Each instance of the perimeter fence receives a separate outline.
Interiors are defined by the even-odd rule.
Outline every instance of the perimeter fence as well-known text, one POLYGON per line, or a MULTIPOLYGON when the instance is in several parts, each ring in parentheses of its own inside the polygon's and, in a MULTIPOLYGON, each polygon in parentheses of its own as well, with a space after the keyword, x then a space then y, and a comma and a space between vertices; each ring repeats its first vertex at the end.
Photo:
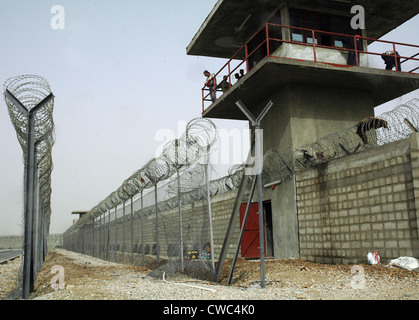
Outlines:
MULTIPOLYGON (((217 234, 226 235, 227 223, 219 225, 220 213, 225 214, 225 210, 213 213, 214 197, 239 189, 243 183, 250 188, 251 176, 247 180, 244 174, 246 164, 231 166, 227 176, 211 180, 216 171, 208 161, 210 152, 214 151, 218 135, 215 125, 208 119, 197 118, 188 123, 185 133, 179 138, 168 143, 159 158, 153 159, 127 179, 120 187, 81 218, 63 234, 63 245, 65 249, 112 261, 146 266, 154 270, 149 275, 160 277, 180 272, 199 279, 214 280, 215 266, 219 254, 214 248, 220 248, 223 237, 214 242, 213 222, 217 221, 217 234)), ((298 148, 286 155, 274 150, 268 150, 263 157, 263 184, 267 185, 294 178, 298 171, 355 153, 407 138, 419 128, 419 100, 415 99, 379 116, 365 119, 351 127, 318 140, 315 143, 298 148)))
POLYGON ((89 254, 108 260, 119 261, 129 258, 132 264, 139 258, 140 264, 155 267, 165 265, 168 273, 179 268, 183 270, 188 267, 192 260, 197 269, 212 270, 214 261, 212 232, 211 205, 208 194, 224 193, 227 188, 235 189, 235 173, 222 181, 210 181, 211 171, 208 160, 217 140, 217 129, 211 120, 196 118, 189 122, 183 135, 165 145, 160 156, 152 159, 130 177, 115 191, 86 214, 63 234, 63 245, 66 249, 89 254))

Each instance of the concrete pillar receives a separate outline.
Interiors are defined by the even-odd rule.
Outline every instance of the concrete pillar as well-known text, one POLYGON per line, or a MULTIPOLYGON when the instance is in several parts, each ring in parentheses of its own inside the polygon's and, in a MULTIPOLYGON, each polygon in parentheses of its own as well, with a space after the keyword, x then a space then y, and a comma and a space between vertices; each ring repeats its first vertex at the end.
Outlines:
MULTIPOLYGON (((369 92, 342 88, 334 88, 325 86, 303 85, 288 84, 280 89, 276 94, 261 102, 260 107, 270 100, 274 102, 268 117, 262 121, 264 140, 264 153, 271 149, 277 150, 290 168, 294 171, 294 162, 293 155, 296 148, 313 143, 323 137, 338 131, 355 125, 359 121, 370 116, 374 116, 374 104, 372 96, 369 92)), ((295 177, 285 180, 270 193, 272 207, 274 258, 299 258, 298 217, 298 211, 296 197, 296 184, 295 177)))
POLYGON ((413 211, 412 209, 409 213, 416 216, 416 228, 413 226, 411 226, 412 251, 415 257, 419 256, 419 133, 412 133, 410 137, 410 150, 411 156, 412 176, 413 186, 415 201, 415 207, 413 211))

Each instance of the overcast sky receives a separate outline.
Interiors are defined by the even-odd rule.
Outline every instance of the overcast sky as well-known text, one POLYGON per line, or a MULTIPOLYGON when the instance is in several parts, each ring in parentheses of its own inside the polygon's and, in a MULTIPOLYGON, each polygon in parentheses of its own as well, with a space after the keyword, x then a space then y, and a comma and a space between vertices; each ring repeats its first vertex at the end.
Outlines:
MULTIPOLYGON (((159 139, 163 132, 183 133, 182 125, 201 114, 201 88, 204 81, 203 70, 218 71, 226 60, 186 56, 186 48, 217 1, 213 0, 125 0, 121 1, 109 0, 62 0, 58 1, 0 0, 0 83, 4 83, 8 78, 24 74, 37 74, 47 79, 55 96, 54 116, 56 140, 52 153, 54 168, 52 174, 52 212, 51 233, 63 233, 72 223, 71 211, 89 210, 118 188, 124 180, 156 155, 156 151, 165 142, 159 139), (65 29, 51 28, 51 8, 58 4, 65 8, 65 29)), ((23 199, 23 155, 2 96, 0 103, 0 235, 21 234, 23 199)), ((418 44, 419 17, 415 18, 384 37, 389 40, 418 44)), ((218 128, 246 130, 246 122, 216 121, 218 128)), ((416 92, 379 107, 380 112, 419 95, 416 92)))

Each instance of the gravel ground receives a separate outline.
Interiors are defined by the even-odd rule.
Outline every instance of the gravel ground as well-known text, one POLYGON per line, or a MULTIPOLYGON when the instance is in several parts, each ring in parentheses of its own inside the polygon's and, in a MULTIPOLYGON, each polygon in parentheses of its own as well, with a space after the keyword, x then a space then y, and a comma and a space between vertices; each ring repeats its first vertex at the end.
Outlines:
MULTIPOLYGON (((35 300, 390 300, 419 300, 419 272, 381 266, 362 265, 364 275, 351 273, 352 265, 327 265, 308 262, 301 260, 266 260, 266 289, 261 289, 260 284, 259 261, 237 260, 232 286, 224 285, 231 265, 226 263, 220 284, 207 281, 201 281, 182 275, 176 275, 160 279, 153 278, 147 275, 151 270, 141 267, 113 263, 88 256, 59 249, 51 249, 38 275, 35 290, 29 298, 35 300), (62 289, 54 290, 51 285, 51 281, 57 274, 51 273, 52 266, 63 266, 64 276, 64 284, 62 289)), ((9 291, 13 290, 16 282, 15 276, 22 260, 17 259, 4 265, 0 265, 0 300, 9 291)))
POLYGON ((22 264, 22 258, 20 257, 13 260, 10 260, 4 264, 0 264, 0 300, 6 296, 7 294, 11 294, 12 291, 15 290, 19 271, 22 264))

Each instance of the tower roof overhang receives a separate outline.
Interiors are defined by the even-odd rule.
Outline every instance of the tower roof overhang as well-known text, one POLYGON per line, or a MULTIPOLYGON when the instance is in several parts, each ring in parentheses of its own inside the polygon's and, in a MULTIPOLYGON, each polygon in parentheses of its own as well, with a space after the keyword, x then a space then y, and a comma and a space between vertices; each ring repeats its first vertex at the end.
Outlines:
POLYGON ((408 0, 289 0, 254 0, 250 1, 234 0, 219 0, 198 31, 186 49, 188 55, 192 55, 228 58, 232 57, 261 26, 270 20, 274 13, 285 6, 310 10, 346 16, 351 16, 351 8, 355 5, 362 5, 365 9, 366 26, 369 38, 378 39, 412 18, 419 13, 419 2, 408 0))

